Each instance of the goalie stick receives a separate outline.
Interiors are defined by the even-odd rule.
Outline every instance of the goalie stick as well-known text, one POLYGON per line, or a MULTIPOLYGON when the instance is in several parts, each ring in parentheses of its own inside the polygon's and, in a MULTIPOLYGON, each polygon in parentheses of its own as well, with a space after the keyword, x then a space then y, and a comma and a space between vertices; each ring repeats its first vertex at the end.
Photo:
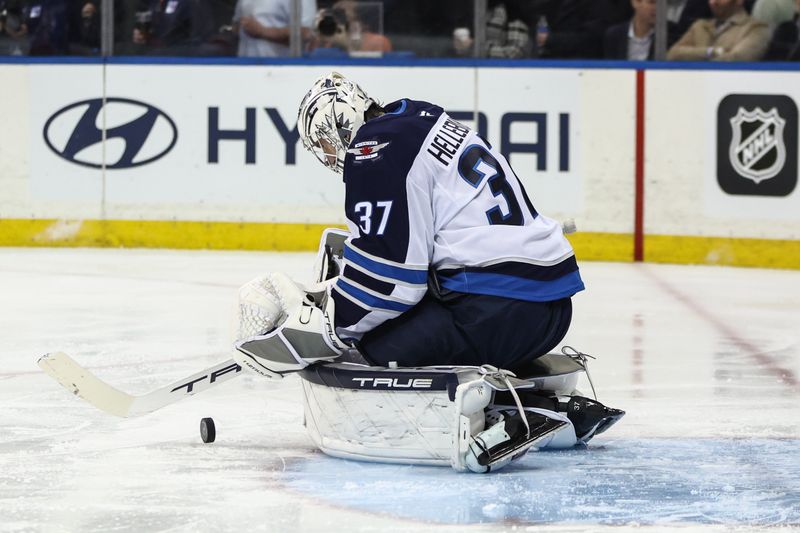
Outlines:
POLYGON ((38 360, 38 364, 44 371, 72 393, 82 398, 104 412, 121 417, 134 417, 154 411, 240 375, 242 368, 231 358, 169 385, 142 395, 132 395, 119 390, 98 378, 63 352, 53 352, 45 355, 38 360))

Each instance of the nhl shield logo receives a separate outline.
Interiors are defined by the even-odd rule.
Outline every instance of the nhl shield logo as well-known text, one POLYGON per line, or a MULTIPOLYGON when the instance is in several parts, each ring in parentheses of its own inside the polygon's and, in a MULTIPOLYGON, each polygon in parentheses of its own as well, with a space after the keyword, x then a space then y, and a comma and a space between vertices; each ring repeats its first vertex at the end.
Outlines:
POLYGON ((725 192, 732 195, 772 197, 784 197, 792 194, 798 182, 798 107, 790 96, 778 94, 728 94, 720 100, 717 110, 716 145, 716 176, 719 187, 725 192))
POLYGON ((750 112, 740 106, 737 114, 730 119, 732 134, 729 151, 730 162, 733 167, 740 175, 753 181, 757 184, 774 177, 781 171, 786 161, 786 147, 783 134, 786 121, 779 116, 777 108, 771 108, 768 113, 757 107, 750 112))

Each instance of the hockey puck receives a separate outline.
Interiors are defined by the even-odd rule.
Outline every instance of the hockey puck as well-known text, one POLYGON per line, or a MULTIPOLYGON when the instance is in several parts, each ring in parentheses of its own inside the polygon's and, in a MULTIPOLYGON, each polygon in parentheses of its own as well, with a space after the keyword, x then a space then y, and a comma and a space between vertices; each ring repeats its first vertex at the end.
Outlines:
POLYGON ((200 424, 200 431, 201 437, 204 443, 210 443, 214 442, 216 434, 215 424, 212 418, 202 418, 200 424))

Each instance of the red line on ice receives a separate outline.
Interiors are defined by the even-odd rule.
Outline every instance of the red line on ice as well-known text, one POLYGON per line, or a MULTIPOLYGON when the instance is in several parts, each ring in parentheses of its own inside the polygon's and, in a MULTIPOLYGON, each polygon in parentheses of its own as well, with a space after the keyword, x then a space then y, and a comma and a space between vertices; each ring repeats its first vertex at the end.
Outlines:
POLYGON ((708 311, 697 302, 681 292, 659 277, 647 267, 640 269, 661 288, 709 323, 720 333, 764 367, 779 378, 781 382, 790 387, 800 391, 800 382, 791 370, 778 365, 774 359, 757 348, 753 343, 741 337, 728 325, 724 321, 708 311))

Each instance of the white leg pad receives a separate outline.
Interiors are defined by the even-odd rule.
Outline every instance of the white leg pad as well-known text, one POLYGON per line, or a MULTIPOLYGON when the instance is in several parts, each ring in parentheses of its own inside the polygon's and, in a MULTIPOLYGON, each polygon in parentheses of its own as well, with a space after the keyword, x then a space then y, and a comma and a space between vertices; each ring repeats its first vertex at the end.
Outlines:
POLYGON ((326 454, 339 457, 378 462, 449 465, 452 446, 452 415, 453 405, 445 391, 420 392, 416 391, 405 392, 374 390, 352 390, 316 384, 303 379, 303 389, 305 408, 305 421, 308 432, 317 447, 326 454))

